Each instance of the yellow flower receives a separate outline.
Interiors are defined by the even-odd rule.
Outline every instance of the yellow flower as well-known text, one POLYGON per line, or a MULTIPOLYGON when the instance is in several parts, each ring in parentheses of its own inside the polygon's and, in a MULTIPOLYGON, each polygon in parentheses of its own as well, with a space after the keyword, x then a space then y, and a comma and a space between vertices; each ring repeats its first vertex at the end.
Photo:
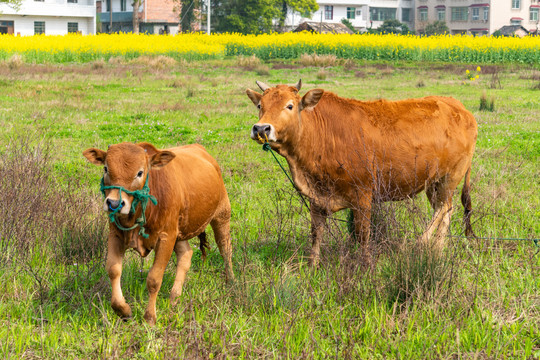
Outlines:
POLYGON ((481 68, 479 65, 476 70, 477 72, 481 72, 481 68))
POLYGON ((467 74, 471 73, 470 72, 467 68, 466 73, 467 74))
POLYGON ((476 75, 476 79, 479 79, 479 75, 476 75))

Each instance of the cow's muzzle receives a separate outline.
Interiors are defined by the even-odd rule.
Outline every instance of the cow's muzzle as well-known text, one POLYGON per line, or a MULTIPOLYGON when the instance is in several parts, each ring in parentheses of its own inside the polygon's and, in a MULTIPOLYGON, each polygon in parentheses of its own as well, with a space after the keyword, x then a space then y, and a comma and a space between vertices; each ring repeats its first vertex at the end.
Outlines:
POLYGON ((252 129, 251 136, 252 139, 257 140, 263 139, 266 140, 272 140, 272 126, 268 124, 264 124, 260 125, 255 124, 252 129))

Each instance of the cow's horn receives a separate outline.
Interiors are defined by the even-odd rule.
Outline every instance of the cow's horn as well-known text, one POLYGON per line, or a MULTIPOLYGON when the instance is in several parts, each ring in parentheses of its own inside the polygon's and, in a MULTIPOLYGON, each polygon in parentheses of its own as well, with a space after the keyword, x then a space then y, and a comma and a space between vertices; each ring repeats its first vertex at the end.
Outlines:
POLYGON ((264 83, 260 81, 256 81, 256 83, 263 92, 270 88, 269 86, 264 83))
POLYGON ((295 88, 299 91, 300 91, 302 84, 302 82, 300 78, 298 82, 295 86, 295 88))

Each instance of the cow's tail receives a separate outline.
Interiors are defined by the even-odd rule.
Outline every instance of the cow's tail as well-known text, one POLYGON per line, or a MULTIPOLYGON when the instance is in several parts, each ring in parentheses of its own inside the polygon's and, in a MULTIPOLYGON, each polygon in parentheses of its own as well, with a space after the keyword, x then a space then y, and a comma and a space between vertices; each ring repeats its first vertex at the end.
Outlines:
POLYGON ((465 233, 467 237, 477 237, 474 233, 472 228, 470 219, 472 211, 472 205, 470 193, 470 179, 471 167, 470 165, 466 173, 461 195, 461 201, 464 207, 464 215, 465 233))
POLYGON ((202 260, 205 261, 207 255, 206 252, 207 249, 210 249, 210 247, 208 243, 207 238, 206 232, 203 231, 202 233, 198 235, 198 237, 200 241, 200 249, 202 253, 202 260))

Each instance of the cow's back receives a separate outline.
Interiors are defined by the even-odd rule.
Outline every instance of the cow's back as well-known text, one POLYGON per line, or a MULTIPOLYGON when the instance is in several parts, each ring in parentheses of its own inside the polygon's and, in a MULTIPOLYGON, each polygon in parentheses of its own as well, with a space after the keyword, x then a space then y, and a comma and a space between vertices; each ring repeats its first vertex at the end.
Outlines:
POLYGON ((156 179, 161 189, 158 200, 158 208, 161 199, 161 205, 175 211, 174 216, 179 219, 179 237, 188 239, 197 235, 206 227, 213 216, 228 199, 218 162, 200 145, 194 144, 166 149, 177 156, 167 165, 154 173, 160 176, 156 179))

